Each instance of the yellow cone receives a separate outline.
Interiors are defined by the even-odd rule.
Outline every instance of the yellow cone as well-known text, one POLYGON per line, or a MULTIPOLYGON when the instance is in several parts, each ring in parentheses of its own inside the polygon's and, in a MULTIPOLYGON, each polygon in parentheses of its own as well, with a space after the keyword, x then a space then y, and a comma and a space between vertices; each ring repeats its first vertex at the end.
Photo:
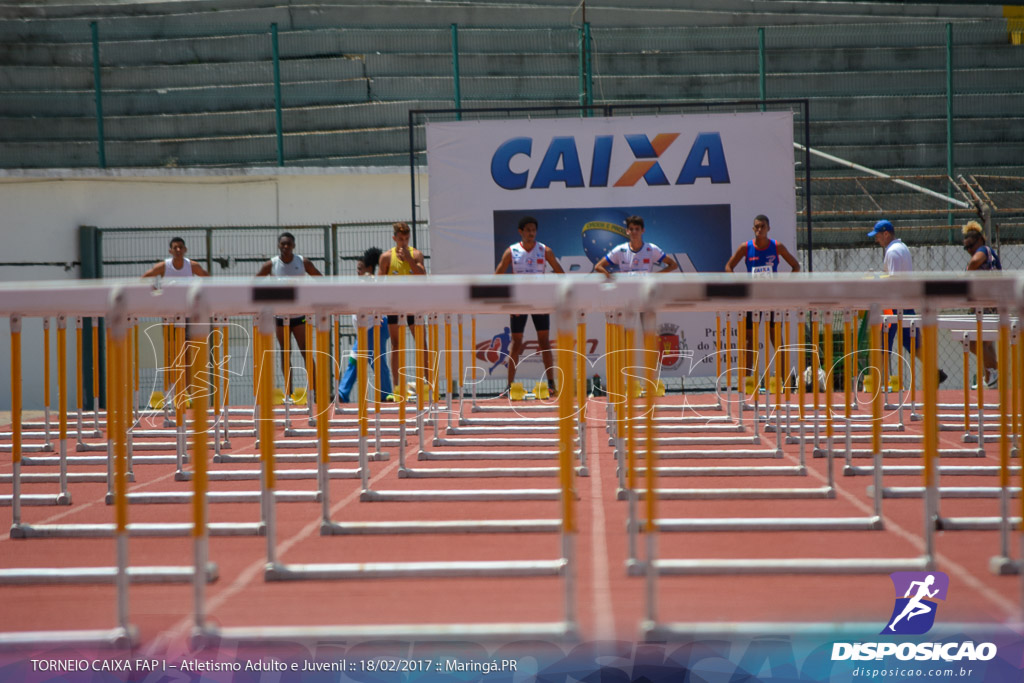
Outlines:
POLYGON ((305 387, 299 387, 294 390, 292 394, 292 403, 296 405, 305 405, 307 402, 307 393, 305 387))
POLYGON ((272 404, 276 406, 284 404, 284 393, 281 388, 275 387, 272 393, 272 404))
POLYGON ((153 391, 149 400, 149 408, 156 410, 160 410, 164 408, 165 400, 163 392, 159 391, 153 391))
POLYGON ((520 401, 525 399, 526 391, 522 384, 518 382, 514 382, 510 387, 510 399, 516 401, 520 401))

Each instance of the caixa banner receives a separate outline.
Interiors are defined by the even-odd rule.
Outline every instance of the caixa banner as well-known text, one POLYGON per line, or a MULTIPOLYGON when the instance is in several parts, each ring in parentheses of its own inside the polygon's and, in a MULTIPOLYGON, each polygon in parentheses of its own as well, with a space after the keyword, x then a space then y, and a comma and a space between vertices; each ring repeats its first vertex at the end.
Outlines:
MULTIPOLYGON (((796 249, 796 215, 792 111, 743 113, 472 121, 427 123, 427 140, 432 273, 494 273, 507 249, 532 245, 519 228, 524 216, 536 219, 536 242, 550 249, 566 274, 586 274, 619 246, 630 241, 626 219, 635 215, 643 219, 642 243, 657 246, 651 255, 637 255, 631 270, 658 270, 673 261, 681 272, 720 272, 739 245, 752 238, 754 216, 770 217, 770 237, 796 249)), ((661 314, 656 322, 664 376, 712 376, 715 372, 715 321, 712 313, 661 314)), ((474 358, 490 377, 504 377, 503 353, 512 329, 506 316, 490 316, 479 319, 474 358)), ((588 316, 587 357, 597 361, 604 353, 604 316, 588 316)), ((525 330, 524 381, 541 377, 540 355, 529 356, 537 337, 531 323, 525 330)), ((521 251, 516 265, 533 264, 516 272, 553 271, 540 252, 521 251)))

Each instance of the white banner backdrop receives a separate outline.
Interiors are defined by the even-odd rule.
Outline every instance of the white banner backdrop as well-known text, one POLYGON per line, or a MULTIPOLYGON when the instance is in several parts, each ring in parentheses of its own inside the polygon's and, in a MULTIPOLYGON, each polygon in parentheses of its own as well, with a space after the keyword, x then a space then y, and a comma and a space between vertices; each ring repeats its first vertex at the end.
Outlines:
MULTIPOLYGON (((738 245, 752 238, 753 217, 763 213, 771 219, 770 237, 795 250, 796 216, 792 112, 768 112, 598 118, 464 121, 427 124, 427 137, 432 273, 492 273, 506 248, 519 240, 518 220, 527 214, 538 219, 538 240, 552 248, 567 273, 588 273, 611 248, 626 241, 625 217, 636 214, 645 219, 645 238, 673 256, 684 272, 720 272, 738 245)), ((666 350, 662 373, 669 376, 714 375, 714 316, 710 314, 660 314, 658 331, 666 350)), ((476 361, 490 377, 504 377, 503 357, 510 341, 505 316, 490 316, 478 322, 476 361)), ((527 383, 540 378, 543 372, 539 355, 527 357, 536 347, 531 323, 524 336, 527 346, 518 378, 527 383)), ((604 317, 588 316, 588 354, 595 363, 603 351, 604 317)))

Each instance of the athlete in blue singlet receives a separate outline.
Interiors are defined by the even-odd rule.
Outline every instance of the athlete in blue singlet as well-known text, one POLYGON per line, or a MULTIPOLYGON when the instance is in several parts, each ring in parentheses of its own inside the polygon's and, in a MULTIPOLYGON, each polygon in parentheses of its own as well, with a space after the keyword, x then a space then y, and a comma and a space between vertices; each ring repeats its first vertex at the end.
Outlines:
MULTIPOLYGON (((744 260, 748 272, 754 277, 770 277, 778 271, 780 258, 786 261, 794 273, 800 271, 800 264, 783 244, 767 237, 770 226, 769 218, 762 214, 755 217, 752 225, 755 238, 739 245, 725 267, 725 272, 733 272, 740 261, 744 260)), ((748 312, 746 319, 747 333, 746 338, 743 365, 749 371, 757 369, 751 368, 751 358, 753 351, 753 320, 752 313, 748 312)), ((777 348, 774 331, 773 314, 768 321, 771 342, 777 348)))
MULTIPOLYGON (((985 244, 985 238, 982 226, 976 221, 971 220, 962 229, 964 249, 972 256, 967 267, 968 271, 978 270, 983 271, 1002 270, 1000 259, 994 250, 985 244)), ((986 386, 995 387, 997 383, 998 369, 996 349, 993 342, 982 342, 982 361, 986 386)), ((976 341, 971 341, 969 349, 976 354, 976 341)), ((997 313, 996 309, 985 309, 984 313, 997 313)), ((976 383, 972 388, 976 388, 976 383)))
POLYGON ((769 272, 774 273, 778 271, 779 256, 778 255, 778 246, 776 240, 769 240, 768 246, 763 249, 759 249, 753 239, 747 241, 747 247, 746 254, 744 258, 747 271, 756 276, 760 274, 769 272))

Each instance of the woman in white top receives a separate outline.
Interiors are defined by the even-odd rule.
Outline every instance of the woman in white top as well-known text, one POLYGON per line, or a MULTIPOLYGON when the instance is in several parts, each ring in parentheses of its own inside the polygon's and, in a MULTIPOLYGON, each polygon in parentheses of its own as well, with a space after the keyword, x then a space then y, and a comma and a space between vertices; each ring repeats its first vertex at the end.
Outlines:
POLYGON ((171 239, 169 245, 169 251, 171 257, 159 262, 146 272, 142 277, 161 277, 169 279, 182 279, 194 276, 201 277, 208 277, 209 273, 198 263, 185 257, 187 250, 184 239, 176 236, 171 239))

